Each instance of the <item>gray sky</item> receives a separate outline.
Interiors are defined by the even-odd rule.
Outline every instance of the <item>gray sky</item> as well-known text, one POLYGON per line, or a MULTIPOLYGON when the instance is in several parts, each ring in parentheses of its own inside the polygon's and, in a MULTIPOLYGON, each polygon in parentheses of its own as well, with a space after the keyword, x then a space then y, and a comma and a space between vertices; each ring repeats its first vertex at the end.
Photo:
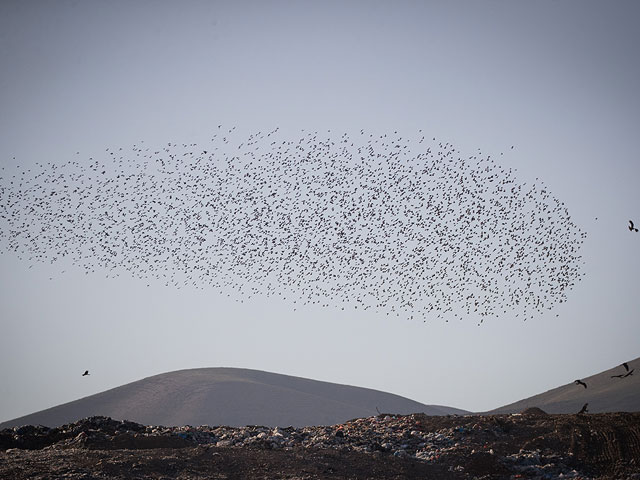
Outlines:
POLYGON ((48 162, 87 159, 109 148, 207 141, 220 123, 249 133, 276 128, 296 139, 302 130, 423 132, 467 151, 481 150, 516 171, 522 183, 542 179, 552 194, 566 204, 574 223, 589 235, 582 247, 584 279, 569 292, 567 302, 525 323, 509 314, 482 324, 403 321, 369 312, 309 306, 294 309, 287 301, 255 297, 242 303, 211 289, 170 289, 161 284, 121 276, 116 279, 55 264, 28 264, 5 250, 0 257, 0 422, 155 374, 183 368, 218 366, 244 367, 384 390, 428 404, 443 404, 476 411, 494 408, 611 367, 640 355, 637 307, 640 236, 628 232, 627 220, 640 221, 638 134, 640 124, 638 4, 634 1, 298 2, 31 2, 3 1, 0 8, 0 166, 7 170, 48 162), (88 379, 79 377, 86 368, 93 373, 88 379))

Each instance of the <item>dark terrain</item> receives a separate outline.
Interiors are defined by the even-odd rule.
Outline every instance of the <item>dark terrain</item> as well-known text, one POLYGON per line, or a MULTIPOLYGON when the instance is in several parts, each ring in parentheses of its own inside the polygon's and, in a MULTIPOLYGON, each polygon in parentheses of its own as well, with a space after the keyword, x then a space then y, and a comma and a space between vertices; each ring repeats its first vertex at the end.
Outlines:
POLYGON ((367 479, 577 478, 640 479, 640 413, 616 413, 576 415, 549 415, 533 408, 530 413, 515 415, 452 416, 388 415, 357 419, 339 425, 301 428, 243 427, 154 427, 102 417, 92 417, 56 428, 26 426, 0 430, 0 479, 96 479, 119 478, 186 479, 367 479))

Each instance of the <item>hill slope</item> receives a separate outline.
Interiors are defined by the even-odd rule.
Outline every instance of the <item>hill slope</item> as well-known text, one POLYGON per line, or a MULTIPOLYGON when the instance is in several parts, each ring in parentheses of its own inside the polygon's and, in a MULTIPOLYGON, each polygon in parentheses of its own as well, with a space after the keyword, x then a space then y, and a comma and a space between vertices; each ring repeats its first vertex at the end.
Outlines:
POLYGON ((600 373, 581 379, 586 384, 587 388, 577 384, 571 383, 548 391, 493 410, 487 413, 517 413, 529 407, 538 407, 549 413, 577 413, 585 403, 589 404, 588 408, 590 413, 621 412, 640 412, 640 358, 627 362, 630 370, 635 370, 632 375, 625 378, 611 378, 612 375, 626 374, 626 370, 622 366, 618 366, 600 373))
POLYGON ((400 396, 371 389, 337 384, 254 370, 233 368, 202 368, 176 371, 153 376, 74 401, 1 423, 0 428, 30 424, 54 427, 90 416, 99 415, 151 425, 179 426, 184 425, 220 425, 233 426, 256 425, 283 426, 332 425, 354 418, 375 415, 377 411, 399 413, 425 413, 429 415, 461 414, 470 413, 463 410, 440 406, 428 406, 400 396))

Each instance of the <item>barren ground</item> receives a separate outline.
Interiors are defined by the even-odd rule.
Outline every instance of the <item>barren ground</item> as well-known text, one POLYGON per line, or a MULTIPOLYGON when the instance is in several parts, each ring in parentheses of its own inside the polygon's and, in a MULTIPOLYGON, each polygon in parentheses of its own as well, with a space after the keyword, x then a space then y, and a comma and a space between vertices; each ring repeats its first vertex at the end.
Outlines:
POLYGON ((518 478, 583 478, 640 479, 640 413, 617 413, 613 414, 559 415, 536 414, 469 416, 380 415, 326 427, 275 429, 268 427, 148 427, 130 422, 121 422, 102 417, 94 417, 54 429, 28 426, 0 431, 0 479, 97 479, 116 478, 187 479, 427 479, 518 478))

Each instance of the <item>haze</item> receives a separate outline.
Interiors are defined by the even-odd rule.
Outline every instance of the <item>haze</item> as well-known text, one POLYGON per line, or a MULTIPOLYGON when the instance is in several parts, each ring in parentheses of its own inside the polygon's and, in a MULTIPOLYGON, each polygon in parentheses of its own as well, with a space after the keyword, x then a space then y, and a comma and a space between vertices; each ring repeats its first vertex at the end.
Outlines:
POLYGON ((0 263, 0 422, 159 373, 193 367, 243 367, 377 389, 429 404, 447 405, 473 411, 489 410, 612 367, 638 356, 637 300, 640 235, 626 229, 630 218, 640 225, 637 142, 640 120, 637 2, 533 2, 247 2, 2 2, 0 8, 0 172, 0 176, 44 162, 85 161, 111 147, 127 149, 143 140, 147 145, 206 142, 220 124, 247 134, 279 127, 281 134, 300 139, 302 130, 415 134, 419 130, 466 151, 481 150, 515 172, 521 182, 544 181, 549 191, 566 205, 574 223, 588 235, 581 249, 584 277, 553 310, 525 322, 509 314, 483 323, 398 320, 362 310, 298 306, 274 297, 243 298, 237 291, 165 287, 163 283, 82 271, 61 263, 31 265, 2 248, 0 263))

